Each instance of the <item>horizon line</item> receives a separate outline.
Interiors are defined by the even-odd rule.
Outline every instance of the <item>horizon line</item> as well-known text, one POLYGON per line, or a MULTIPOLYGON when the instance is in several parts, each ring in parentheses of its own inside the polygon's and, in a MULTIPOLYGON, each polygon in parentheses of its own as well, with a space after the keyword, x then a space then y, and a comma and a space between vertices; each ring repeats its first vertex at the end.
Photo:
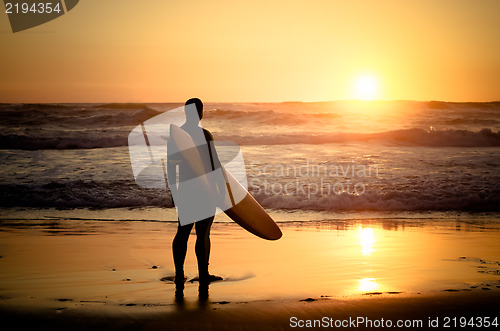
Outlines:
MULTIPOLYGON (((203 101, 204 104, 211 103, 255 103, 259 104, 272 103, 318 103, 341 102, 359 102, 363 103, 380 102, 435 102, 458 103, 495 103, 500 102, 500 99, 487 101, 460 101, 430 100, 399 99, 380 99, 374 100, 352 99, 336 99, 334 100, 306 101, 295 100, 279 101, 203 101)), ((46 101, 38 102, 34 101, 16 102, 0 101, 0 104, 182 104, 186 101, 153 101, 155 102, 147 101, 90 101, 70 101, 72 102, 64 101, 46 101)))

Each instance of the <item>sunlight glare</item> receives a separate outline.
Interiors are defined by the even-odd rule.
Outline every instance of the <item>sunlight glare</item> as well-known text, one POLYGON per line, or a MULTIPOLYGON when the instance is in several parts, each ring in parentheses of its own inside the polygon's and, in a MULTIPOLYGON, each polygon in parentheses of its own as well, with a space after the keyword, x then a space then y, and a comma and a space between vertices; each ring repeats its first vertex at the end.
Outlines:
POLYGON ((371 254, 374 250, 373 246, 375 241, 375 239, 372 228, 361 228, 360 226, 359 231, 359 235, 362 255, 371 255, 371 254))
POLYGON ((378 84, 377 80, 374 76, 370 75, 363 75, 356 80, 355 93, 356 98, 362 100, 372 100, 376 99, 378 91, 378 84))
POLYGON ((358 290, 361 292, 373 291, 377 289, 378 288, 378 284, 376 283, 374 278, 362 278, 364 279, 360 279, 359 282, 358 290))

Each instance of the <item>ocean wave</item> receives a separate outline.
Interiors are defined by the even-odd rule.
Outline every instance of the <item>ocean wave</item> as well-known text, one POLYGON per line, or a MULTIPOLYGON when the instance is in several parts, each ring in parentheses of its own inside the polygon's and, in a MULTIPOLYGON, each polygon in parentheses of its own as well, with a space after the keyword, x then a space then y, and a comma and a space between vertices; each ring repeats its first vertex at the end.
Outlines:
POLYGON ((34 136, 23 134, 14 134, 0 135, 0 149, 40 150, 43 149, 56 149, 60 150, 69 149, 83 149, 106 148, 127 146, 127 136, 122 133, 115 133, 114 135, 106 134, 98 134, 90 135, 89 132, 82 132, 78 133, 73 133, 73 136, 67 137, 52 137, 34 136))
MULTIPOLYGON (((500 212, 500 186, 494 186, 480 190, 465 189, 457 191, 453 186, 446 188, 442 187, 433 192, 429 189, 393 190, 380 190, 368 188, 365 193, 359 195, 346 193, 304 196, 299 194, 278 194, 261 191, 249 190, 254 196, 265 208, 287 210, 299 209, 304 210, 331 211, 361 211, 365 210, 378 211, 487 211, 500 212)), ((65 182, 58 182, 54 181, 43 184, 0 184, 0 207, 17 207, 70 208, 85 207, 101 209, 123 207, 142 207, 152 206, 168 208, 172 207, 171 196, 169 190, 157 189, 149 189, 140 187, 132 181, 109 181, 101 182, 76 180, 65 182)))
POLYGON ((303 113, 295 113, 291 114, 270 109, 266 110, 239 111, 224 109, 214 109, 205 113, 204 118, 212 120, 228 120, 247 123, 253 127, 263 125, 296 126, 304 125, 304 124, 313 126, 322 122, 336 119, 341 117, 339 113, 327 112, 303 113))
POLYGON ((468 109, 472 108, 481 109, 496 109, 500 108, 500 101, 482 102, 456 102, 434 101, 425 102, 428 109, 468 109))
MULTIPOLYGON (((494 132, 490 129, 483 129, 477 132, 465 130, 437 130, 407 129, 384 132, 364 134, 356 133, 269 133, 246 135, 225 135, 219 132, 213 132, 216 140, 223 141, 232 141, 240 145, 275 145, 298 144, 347 144, 352 143, 383 144, 395 146, 458 147, 500 147, 500 132, 494 132)), ((27 150, 50 149, 85 149, 119 147, 127 146, 129 131, 107 131, 91 130, 56 132, 34 132, 26 131, 21 134, 0 134, 0 149, 16 149, 27 150)))
POLYGON ((365 134, 357 133, 315 133, 285 134, 273 135, 267 134, 248 136, 233 136, 215 135, 217 139, 234 141, 242 145, 266 145, 299 144, 358 143, 376 143, 393 145, 398 146, 416 146, 439 147, 491 147, 500 146, 500 132, 494 132, 490 129, 486 128, 477 132, 465 130, 426 130, 414 128, 410 129, 365 134))
POLYGON ((47 103, 49 104, 25 103, 14 104, 4 103, 0 103, 0 110, 12 110, 33 109, 72 109, 74 106, 74 104, 53 104, 47 103))
POLYGON ((0 125, 7 127, 16 127, 57 128, 61 131, 82 128, 110 128, 124 126, 134 126, 149 119, 161 113, 161 111, 155 110, 150 108, 145 105, 122 105, 121 109, 117 103, 116 107, 108 105, 96 105, 92 106, 84 105, 34 104, 14 104, 0 106, 0 125))
POLYGON ((261 193, 255 195, 256 198, 264 207, 276 209, 299 209, 325 211, 454 211, 488 211, 495 212, 500 211, 500 197, 496 191, 496 194, 481 192, 461 192, 459 195, 454 192, 450 192, 446 195, 437 196, 427 192, 418 192, 412 191, 368 192, 360 195, 346 193, 323 196, 314 196, 307 198, 294 195, 272 195, 261 193))
POLYGON ((97 108, 101 108, 120 109, 140 109, 147 108, 147 106, 146 104, 138 103, 110 103, 106 104, 102 104, 94 106, 97 108))
POLYGON ((57 182, 53 181, 45 184, 0 184, 0 206, 5 207, 41 207, 70 208, 82 207, 99 208, 133 207, 144 206, 172 207, 170 192, 165 190, 141 188, 132 181, 113 181, 101 182, 76 180, 67 182, 57 182))
MULTIPOLYGON (((434 101, 430 102, 378 102, 379 112, 369 108, 363 112, 349 111, 349 102, 299 103, 265 103, 207 104, 204 120, 216 140, 233 141, 241 145, 325 144, 330 143, 348 144, 352 143, 385 144, 397 146, 458 147, 490 147, 500 146, 500 133, 498 113, 500 102, 478 103, 455 103, 434 101), (405 108, 411 108, 413 112, 405 113, 405 108)), ((117 147, 126 146, 129 132, 136 126, 179 104, 110 103, 106 104, 0 104, 0 148, 32 150, 41 149, 79 149, 117 147)))

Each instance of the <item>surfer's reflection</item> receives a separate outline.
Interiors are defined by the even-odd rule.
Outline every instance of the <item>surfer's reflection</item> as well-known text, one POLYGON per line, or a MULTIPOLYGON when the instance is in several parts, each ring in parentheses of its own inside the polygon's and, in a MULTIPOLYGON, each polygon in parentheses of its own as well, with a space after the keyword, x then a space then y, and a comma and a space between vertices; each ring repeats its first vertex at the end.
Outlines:
MULTIPOLYGON (((213 181, 214 190, 206 192, 189 180, 198 176, 192 165, 193 162, 188 152, 184 152, 170 140, 168 144, 168 156, 167 177, 172 196, 177 208, 179 222, 176 235, 173 240, 172 246, 175 269, 176 299, 181 301, 183 297, 184 284, 186 280, 184 273, 184 263, 186 255, 188 238, 193 227, 193 222, 182 226, 180 220, 185 219, 185 215, 193 215, 192 211, 203 209, 202 214, 211 216, 195 222, 196 240, 195 251, 198 263, 199 281, 199 294, 200 300, 206 300, 208 296, 208 286, 211 281, 223 279, 221 277, 210 275, 208 270, 210 251, 210 231, 216 212, 216 205, 214 195, 225 194, 223 185, 217 185, 217 181, 213 181)), ((221 167, 219 159, 212 144, 213 138, 210 132, 199 125, 203 114, 203 104, 199 98, 188 99, 185 105, 186 121, 180 128, 189 134, 196 146, 197 153, 201 156, 202 169, 206 174, 221 167)))

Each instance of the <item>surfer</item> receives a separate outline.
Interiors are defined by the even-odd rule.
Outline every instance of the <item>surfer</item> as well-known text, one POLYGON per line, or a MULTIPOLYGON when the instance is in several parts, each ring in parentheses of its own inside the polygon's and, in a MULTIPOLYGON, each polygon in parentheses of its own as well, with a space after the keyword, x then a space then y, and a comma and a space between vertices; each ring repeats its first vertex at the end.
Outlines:
MULTIPOLYGON (((167 171, 167 177, 172 195, 176 197, 182 196, 182 206, 177 202, 178 214, 184 211, 179 208, 208 208, 208 215, 213 215, 201 220, 194 220, 196 235, 195 253, 197 258, 199 275, 199 293, 200 299, 206 299, 208 295, 208 285, 210 281, 221 280, 221 277, 210 275, 208 270, 210 251, 210 231, 216 212, 216 203, 205 203, 213 198, 209 197, 201 197, 205 201, 200 201, 199 191, 195 187, 196 192, 185 192, 194 188, 181 185, 185 182, 195 176, 181 153, 169 153, 167 171)), ((203 115, 203 102, 197 98, 191 98, 185 104, 186 123, 180 127, 192 137, 202 158, 203 167, 207 173, 221 167, 220 163, 212 143, 214 139, 211 133, 199 125, 203 115)), ((179 219, 177 231, 172 244, 173 255, 175 270, 176 298, 182 300, 185 279, 184 274, 184 264, 187 251, 187 244, 190 233, 193 227, 193 222, 182 226, 179 219)), ((218 186, 223 187, 214 183, 217 187, 215 193, 222 193, 218 186)))

